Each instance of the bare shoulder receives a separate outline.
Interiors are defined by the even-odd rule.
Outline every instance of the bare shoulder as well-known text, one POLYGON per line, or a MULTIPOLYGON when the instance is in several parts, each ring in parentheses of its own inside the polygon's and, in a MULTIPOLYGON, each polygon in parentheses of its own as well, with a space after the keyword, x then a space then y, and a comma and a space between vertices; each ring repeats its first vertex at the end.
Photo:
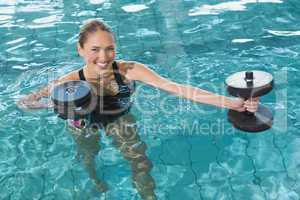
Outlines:
POLYGON ((151 81, 155 80, 162 79, 162 77, 154 71, 152 70, 146 65, 145 64, 134 61, 122 61, 124 62, 120 63, 123 68, 123 69, 125 72, 125 77, 129 80, 134 80, 138 81, 145 82, 147 83, 150 79, 151 81))
POLYGON ((139 81, 155 87, 163 89, 167 91, 175 91, 174 87, 177 84, 161 76, 146 65, 138 62, 132 61, 122 61, 124 62, 120 65, 127 70, 125 75, 128 80, 130 80, 139 81))
POLYGON ((117 62, 117 63, 121 71, 126 73, 127 71, 133 68, 134 68, 134 66, 138 63, 134 61, 130 61, 120 60, 118 61, 117 62))
POLYGON ((119 65, 120 72, 126 79, 131 80, 135 80, 134 75, 138 69, 141 64, 137 62, 133 61, 131 61, 119 60, 118 62, 117 60, 118 67, 119 65))

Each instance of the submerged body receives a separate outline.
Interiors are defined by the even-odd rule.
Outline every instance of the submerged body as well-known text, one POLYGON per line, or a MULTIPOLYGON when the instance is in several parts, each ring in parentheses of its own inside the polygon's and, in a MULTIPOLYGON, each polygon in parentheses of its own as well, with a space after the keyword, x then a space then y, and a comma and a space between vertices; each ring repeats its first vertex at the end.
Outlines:
POLYGON ((79 79, 83 81, 87 81, 94 86, 93 88, 93 92, 96 97, 97 102, 94 109, 90 114, 87 121, 83 119, 75 120, 68 120, 67 123, 69 128, 76 143, 77 143, 78 155, 85 165, 89 176, 94 182, 99 191, 104 192, 108 189, 108 187, 105 182, 97 175, 95 163, 95 158, 100 150, 100 137, 99 128, 105 131, 107 137, 112 137, 113 145, 118 149, 119 149, 125 159, 130 163, 132 170, 132 179, 133 185, 138 191, 143 199, 157 199, 154 192, 155 188, 155 183, 153 178, 150 174, 150 170, 152 169, 152 164, 146 154, 147 147, 138 134, 135 117, 130 112, 130 108, 132 103, 130 98, 134 91, 134 82, 126 80, 121 74, 119 66, 120 62, 114 61, 112 64, 112 70, 113 72, 110 80, 109 80, 114 87, 107 88, 103 88, 102 83, 98 82, 101 85, 97 85, 97 82, 89 82, 90 79, 86 78, 83 68, 78 71, 77 70, 79 79))

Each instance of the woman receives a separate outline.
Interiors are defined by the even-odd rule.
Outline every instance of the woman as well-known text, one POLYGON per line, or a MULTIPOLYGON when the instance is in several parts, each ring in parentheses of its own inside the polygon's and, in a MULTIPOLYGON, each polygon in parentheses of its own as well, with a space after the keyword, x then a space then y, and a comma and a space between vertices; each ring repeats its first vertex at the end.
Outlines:
MULTIPOLYGON (((155 186, 154 181, 150 174, 152 166, 151 162, 147 157, 145 153, 146 147, 145 143, 141 141, 136 131, 134 116, 129 112, 130 104, 129 98, 133 91, 133 81, 139 81, 181 97, 200 103, 209 104, 218 107, 231 109, 239 111, 246 111, 255 112, 258 104, 258 99, 253 99, 245 101, 241 99, 233 99, 218 95, 192 86, 179 84, 162 77, 151 70, 146 66, 140 63, 128 61, 115 61, 116 46, 113 34, 108 26, 102 22, 95 20, 90 20, 81 29, 77 46, 79 55, 83 58, 86 64, 82 69, 73 71, 50 84, 46 87, 41 89, 26 96, 18 102, 18 105, 24 109, 29 108, 41 108, 48 105, 39 104, 39 100, 43 97, 48 97, 52 87, 57 84, 67 81, 76 80, 83 80, 88 82, 96 88, 95 92, 99 98, 98 104, 91 115, 91 124, 96 124, 104 129, 108 135, 113 137, 113 144, 122 152, 124 157, 129 161, 132 167, 133 179, 133 183, 143 199, 157 199, 154 192, 155 186)), ((77 143, 79 152, 82 156, 90 177, 96 184, 100 191, 104 191, 108 188, 105 183, 97 177, 94 162, 94 158, 99 150, 99 136, 95 126, 90 126, 81 121, 73 121, 69 120, 68 123, 75 134, 73 134, 74 138, 77 143)))

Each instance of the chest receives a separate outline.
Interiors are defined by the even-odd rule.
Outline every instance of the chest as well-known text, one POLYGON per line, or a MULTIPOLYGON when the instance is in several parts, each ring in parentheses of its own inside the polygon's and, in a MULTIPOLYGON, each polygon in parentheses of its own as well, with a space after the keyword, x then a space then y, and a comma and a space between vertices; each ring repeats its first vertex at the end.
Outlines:
POLYGON ((98 80, 93 80, 88 82, 93 86, 93 91, 96 95, 101 96, 114 96, 118 94, 119 92, 120 87, 115 79, 102 79, 98 80))

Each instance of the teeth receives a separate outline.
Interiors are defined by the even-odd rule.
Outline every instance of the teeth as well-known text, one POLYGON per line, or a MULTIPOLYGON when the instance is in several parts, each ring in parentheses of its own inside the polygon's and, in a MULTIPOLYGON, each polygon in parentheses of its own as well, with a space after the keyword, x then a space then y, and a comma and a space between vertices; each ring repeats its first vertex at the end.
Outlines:
POLYGON ((103 67, 107 66, 107 63, 97 63, 98 66, 103 67))

